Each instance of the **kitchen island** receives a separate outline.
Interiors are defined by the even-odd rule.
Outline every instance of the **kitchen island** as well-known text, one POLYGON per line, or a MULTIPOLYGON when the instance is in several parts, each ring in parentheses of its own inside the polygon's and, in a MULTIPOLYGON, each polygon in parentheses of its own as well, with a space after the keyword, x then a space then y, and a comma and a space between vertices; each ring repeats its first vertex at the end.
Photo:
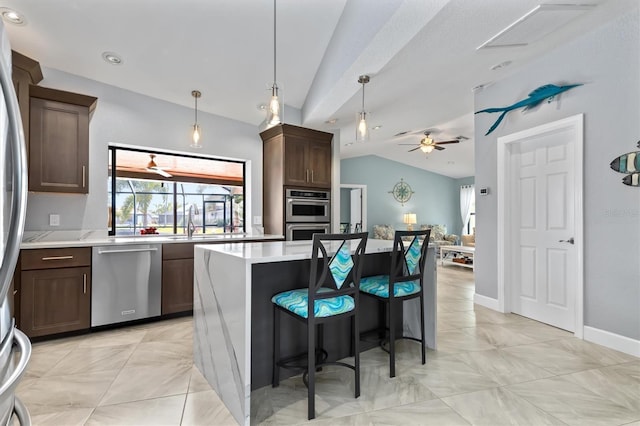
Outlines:
MULTIPOLYGON (((270 296, 288 289, 306 287, 308 283, 312 241, 276 242, 196 245, 194 263, 194 363, 240 424, 250 424, 251 407, 250 402, 251 391, 271 384, 272 330, 273 324, 270 296)), ((426 347, 436 349, 436 258, 434 248, 428 247, 425 273, 425 321, 426 347)), ((393 241, 369 239, 367 244, 362 276, 388 273, 393 241)), ((296 321, 282 321, 282 356, 303 352, 306 346, 304 325, 296 321)), ((337 328, 325 327, 325 346, 331 360, 348 356, 349 343, 348 328, 337 324, 337 328)), ((404 301, 401 313, 402 336, 420 337, 420 320, 419 299, 404 301)), ((360 329, 364 332, 375 329, 379 323, 379 310, 374 299, 361 297, 360 329)))

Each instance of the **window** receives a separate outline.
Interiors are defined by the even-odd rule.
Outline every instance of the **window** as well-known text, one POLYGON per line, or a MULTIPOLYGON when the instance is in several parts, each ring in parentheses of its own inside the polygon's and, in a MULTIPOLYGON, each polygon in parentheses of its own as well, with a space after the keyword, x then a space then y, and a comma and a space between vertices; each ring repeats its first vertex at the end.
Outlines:
POLYGON ((472 199, 470 210, 470 215, 466 230, 466 234, 474 234, 475 232, 476 221, 475 216, 475 193, 472 199))
POLYGON ((244 193, 244 178, 245 170, 243 162, 192 156, 180 154, 170 154, 119 147, 110 147, 108 192, 109 206, 109 235, 137 235, 143 233, 174 234, 186 234, 190 217, 197 234, 245 232, 244 193))

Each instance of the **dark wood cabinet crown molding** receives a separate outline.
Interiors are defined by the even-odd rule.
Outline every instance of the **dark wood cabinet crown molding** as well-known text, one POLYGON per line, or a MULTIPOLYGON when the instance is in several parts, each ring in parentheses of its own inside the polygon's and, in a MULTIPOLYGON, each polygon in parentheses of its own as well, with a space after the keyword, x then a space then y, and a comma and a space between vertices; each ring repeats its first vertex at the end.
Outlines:
POLYGON ((43 78, 42 70, 38 61, 36 61, 16 51, 12 50, 12 64, 13 68, 25 71, 29 75, 30 79, 30 84, 37 84, 44 79, 43 78))
POLYGON ((81 106, 87 107, 90 115, 97 105, 97 98, 92 96, 84 95, 40 86, 32 85, 31 84, 29 93, 30 97, 43 99, 81 106))

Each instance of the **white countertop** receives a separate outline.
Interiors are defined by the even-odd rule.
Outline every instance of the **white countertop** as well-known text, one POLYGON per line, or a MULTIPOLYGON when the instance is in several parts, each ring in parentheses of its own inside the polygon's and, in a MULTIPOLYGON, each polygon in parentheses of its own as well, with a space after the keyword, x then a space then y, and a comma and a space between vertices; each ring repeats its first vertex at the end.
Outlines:
POLYGON ((110 237, 98 234, 94 232, 89 231, 84 233, 73 233, 61 234, 41 233, 37 235, 31 235, 26 237, 21 244, 21 249, 59 248, 116 245, 139 244, 156 244, 179 243, 191 242, 204 244, 209 243, 223 243, 229 241, 240 241, 273 240, 282 239, 283 235, 237 233, 231 234, 219 234, 195 235, 190 238, 183 235, 148 235, 117 237, 110 237))
MULTIPOLYGON (((196 245, 196 251, 201 250, 206 250, 243 259, 250 264, 310 259, 312 251, 312 241, 275 241, 274 242, 225 244, 209 245, 196 245)), ((366 246, 365 253, 391 252, 393 245, 393 240, 387 240, 369 239, 366 246)), ((339 243, 334 246, 327 248, 330 253, 335 252, 339 247, 339 243)))

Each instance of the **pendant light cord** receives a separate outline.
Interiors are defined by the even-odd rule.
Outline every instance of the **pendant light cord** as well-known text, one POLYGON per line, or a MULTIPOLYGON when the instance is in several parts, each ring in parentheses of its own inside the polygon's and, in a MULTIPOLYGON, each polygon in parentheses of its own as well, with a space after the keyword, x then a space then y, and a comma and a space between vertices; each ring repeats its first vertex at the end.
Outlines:
POLYGON ((195 100, 195 122, 196 126, 198 122, 198 115, 197 102, 198 96, 194 96, 195 100))
POLYGON ((363 81, 362 86, 362 112, 365 112, 364 104, 365 96, 365 84, 363 81))
POLYGON ((274 0, 274 86, 276 83, 276 0, 274 0))

